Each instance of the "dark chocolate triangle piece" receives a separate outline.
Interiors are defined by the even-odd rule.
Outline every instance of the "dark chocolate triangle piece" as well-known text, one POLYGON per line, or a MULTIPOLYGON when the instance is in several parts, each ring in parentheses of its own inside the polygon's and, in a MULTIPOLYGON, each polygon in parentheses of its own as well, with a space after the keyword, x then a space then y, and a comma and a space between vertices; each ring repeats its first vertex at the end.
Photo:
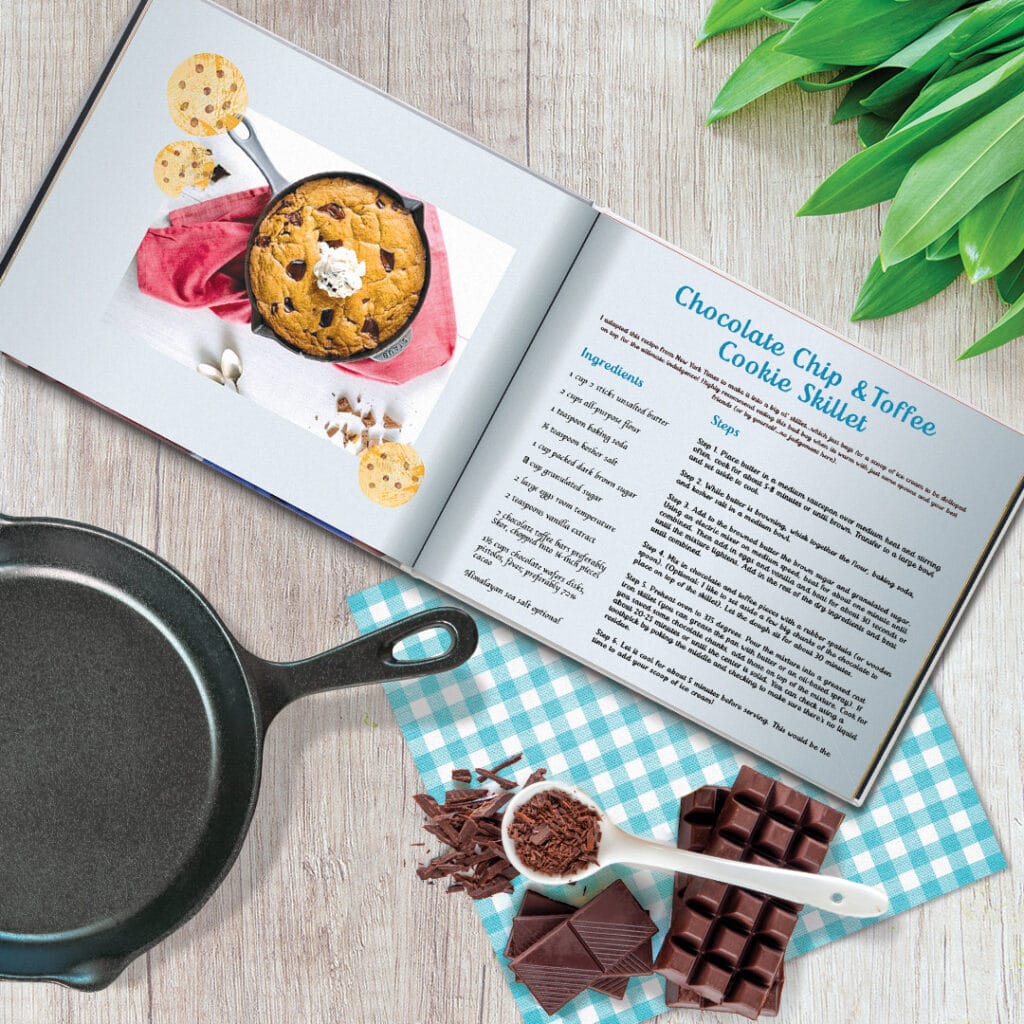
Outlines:
POLYGON ((526 984, 545 1012, 552 1015, 602 975, 600 967, 568 924, 569 919, 565 919, 544 937, 533 944, 526 952, 515 959, 512 965, 519 980, 526 984))
POLYGON ((642 908, 622 881, 618 880, 570 917, 570 925, 605 972, 625 973, 616 970, 617 964, 635 950, 641 942, 652 937, 657 930, 646 911, 642 908))
POLYGON ((525 952, 536 942, 546 935, 568 916, 564 915, 539 915, 514 919, 508 944, 505 951, 505 957, 514 958, 525 952))
POLYGON ((533 890, 527 890, 517 914, 518 918, 537 915, 566 915, 572 913, 576 908, 571 905, 557 901, 533 890))
POLYGON ((604 994, 616 999, 623 999, 624 997, 631 975, 603 975, 602 977, 590 985, 591 990, 604 994))
POLYGON ((650 938, 645 938, 638 946, 619 961, 608 971, 608 975, 642 976, 653 973, 653 956, 650 938))

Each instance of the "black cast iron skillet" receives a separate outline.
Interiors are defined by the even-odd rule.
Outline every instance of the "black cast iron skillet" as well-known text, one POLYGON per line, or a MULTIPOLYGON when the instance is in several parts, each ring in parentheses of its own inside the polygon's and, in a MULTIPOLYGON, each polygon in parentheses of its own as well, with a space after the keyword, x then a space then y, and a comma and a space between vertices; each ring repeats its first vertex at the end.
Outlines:
POLYGON ((250 121, 243 117, 242 122, 244 134, 235 129, 227 133, 232 140, 253 162, 268 183, 273 194, 254 224, 244 256, 245 282, 251 309, 251 325, 253 333, 274 339, 289 350, 314 360, 334 363, 355 361, 368 358, 377 361, 385 361, 395 357, 406 348, 411 338, 413 322, 423 306, 430 285, 431 265, 430 246, 424 224, 424 206, 422 202, 405 197, 385 183, 373 177, 346 171, 321 171, 290 182, 275 167, 260 142, 250 121), (373 349, 346 356, 311 354, 299 348, 276 333, 259 311, 250 277, 250 255, 263 221, 281 200, 300 186, 312 181, 333 177, 342 177, 361 182, 379 190, 410 212, 422 242, 425 260, 424 279, 417 302, 404 326, 392 336, 373 349))
POLYGON ((0 978, 55 981, 90 991, 109 985, 129 962, 196 913, 222 880, 240 850, 257 802, 264 733, 276 714, 291 701, 315 691, 445 671, 464 663, 476 647, 477 632, 471 617, 450 607, 424 611, 315 658, 283 665, 263 661, 239 646, 206 600, 176 571, 144 548, 95 528, 59 520, 0 518, 0 978), (416 661, 395 659, 398 641, 434 627, 446 630, 451 642, 443 656, 416 661))

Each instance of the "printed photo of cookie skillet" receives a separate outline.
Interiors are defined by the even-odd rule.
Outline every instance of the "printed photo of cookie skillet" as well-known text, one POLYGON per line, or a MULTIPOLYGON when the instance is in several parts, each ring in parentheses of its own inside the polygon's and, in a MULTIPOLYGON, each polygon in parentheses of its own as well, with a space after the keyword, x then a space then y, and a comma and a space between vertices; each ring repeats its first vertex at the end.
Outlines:
POLYGON ((378 179, 349 172, 320 172, 293 182, 283 178, 266 155, 247 118, 240 129, 227 134, 252 159, 274 192, 264 214, 256 220, 245 257, 246 282, 252 309, 252 330, 313 359, 340 362, 369 358, 388 360, 403 350, 410 340, 413 321, 423 304, 430 281, 430 252, 423 221, 423 204, 406 198, 378 179))

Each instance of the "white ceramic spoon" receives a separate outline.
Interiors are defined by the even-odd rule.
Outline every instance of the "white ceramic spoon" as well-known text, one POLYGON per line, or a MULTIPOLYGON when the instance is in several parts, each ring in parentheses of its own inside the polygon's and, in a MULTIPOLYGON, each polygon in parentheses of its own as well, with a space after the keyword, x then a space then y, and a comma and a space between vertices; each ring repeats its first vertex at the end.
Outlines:
POLYGON ((831 876, 735 861, 681 850, 634 836, 615 826, 591 797, 570 785, 549 781, 531 785, 516 795, 504 808, 502 826, 502 839, 505 852, 511 864, 526 878, 536 883, 550 886, 577 882, 610 865, 622 863, 688 874, 754 890, 798 904, 804 904, 846 916, 864 918, 881 915, 889 909, 889 899, 883 889, 831 876), (544 791, 560 791, 594 810, 599 817, 600 835, 597 862, 569 875, 553 876, 532 870, 522 863, 508 829, 518 808, 544 791))

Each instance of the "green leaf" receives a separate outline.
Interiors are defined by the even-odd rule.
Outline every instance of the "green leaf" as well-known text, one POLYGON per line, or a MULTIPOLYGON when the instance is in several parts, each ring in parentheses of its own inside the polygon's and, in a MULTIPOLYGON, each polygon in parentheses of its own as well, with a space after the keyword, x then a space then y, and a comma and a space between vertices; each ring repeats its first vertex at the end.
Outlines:
POLYGON ((1015 302, 1024 295, 1024 252, 1021 252, 1005 270, 996 275, 996 284, 998 295, 1003 302, 1010 304, 1015 302))
POLYGON ((963 5, 963 0, 905 0, 901 3, 894 0, 821 0, 818 4, 794 25, 785 46, 786 51, 824 63, 854 65, 875 65, 889 57, 963 5))
POLYGON ((943 290, 957 278, 963 268, 959 256, 938 262, 926 260, 923 253, 883 271, 880 260, 876 259, 861 289, 851 319, 855 321, 878 318, 900 312, 927 300, 943 290))
POLYGON ((1004 345, 1024 335, 1024 297, 1017 300, 991 330, 960 355, 958 359, 962 360, 982 354, 1004 345))
POLYGON ((1024 52, 1011 60, 1001 60, 984 75, 965 78, 962 88, 943 89, 936 92, 937 101, 930 109, 923 103, 915 120, 906 121, 909 111, 894 126, 886 138, 849 159, 822 183, 798 212, 802 216, 844 212, 868 206, 893 198, 916 161, 937 146, 994 109, 1016 92, 1024 81, 1024 52))
POLYGON ((859 119, 857 132, 858 138, 863 146, 869 147, 883 140, 892 128, 893 121, 871 113, 865 113, 859 119))
POLYGON ((1024 168, 1024 94, 1020 94, 921 157, 908 172, 899 189, 883 228, 880 249, 883 266, 889 267, 914 255, 964 217, 978 202, 1024 168))
POLYGON ((951 49, 949 56, 956 60, 961 60, 973 54, 1001 44, 1018 36, 1024 31, 1024 17, 1019 0, 988 0, 972 9, 968 18, 958 36, 958 44, 951 49))
POLYGON ((832 120, 833 125, 851 118, 860 116, 866 112, 861 106, 860 102, 862 98, 870 94, 880 85, 895 73, 891 68, 880 71, 873 71, 866 77, 852 83, 843 99, 838 106, 832 120))
POLYGON ((909 104, 933 73, 939 69, 948 57, 949 51, 962 37, 959 32, 965 21, 970 19, 970 11, 957 11, 940 22, 887 61, 886 65, 904 69, 863 100, 863 105, 872 112, 884 115, 898 116, 909 104))
POLYGON ((766 15, 772 19, 782 21, 789 24, 794 24, 816 5, 819 0, 794 0, 796 2, 788 3, 784 6, 773 9, 765 9, 766 15))
POLYGON ((959 255, 958 226, 955 226, 938 239, 928 245, 925 250, 926 259, 934 261, 948 259, 959 255))
POLYGON ((762 19, 766 12, 785 5, 788 0, 715 0, 707 16, 695 43, 696 47, 711 37, 762 19))
MULTIPOLYGON (((1016 59, 1019 55, 1010 54, 955 72, 947 77, 940 70, 896 123, 894 129, 898 130, 924 118, 926 114, 941 107, 944 111, 951 104, 958 105, 977 96, 979 92, 993 88, 1020 70, 1020 64, 1016 59)), ((1007 90, 1004 98, 1009 98, 1013 91, 1007 90)))
POLYGON ((714 101, 705 123, 710 124, 720 120, 772 90, 807 74, 828 69, 821 65, 793 55, 780 52, 776 45, 790 30, 784 30, 770 36, 757 46, 737 68, 726 82, 714 101))
POLYGON ((959 249, 969 279, 974 283, 994 276, 1007 267, 1024 248, 1024 175, 1018 174, 984 198, 962 219, 959 229, 959 249))

